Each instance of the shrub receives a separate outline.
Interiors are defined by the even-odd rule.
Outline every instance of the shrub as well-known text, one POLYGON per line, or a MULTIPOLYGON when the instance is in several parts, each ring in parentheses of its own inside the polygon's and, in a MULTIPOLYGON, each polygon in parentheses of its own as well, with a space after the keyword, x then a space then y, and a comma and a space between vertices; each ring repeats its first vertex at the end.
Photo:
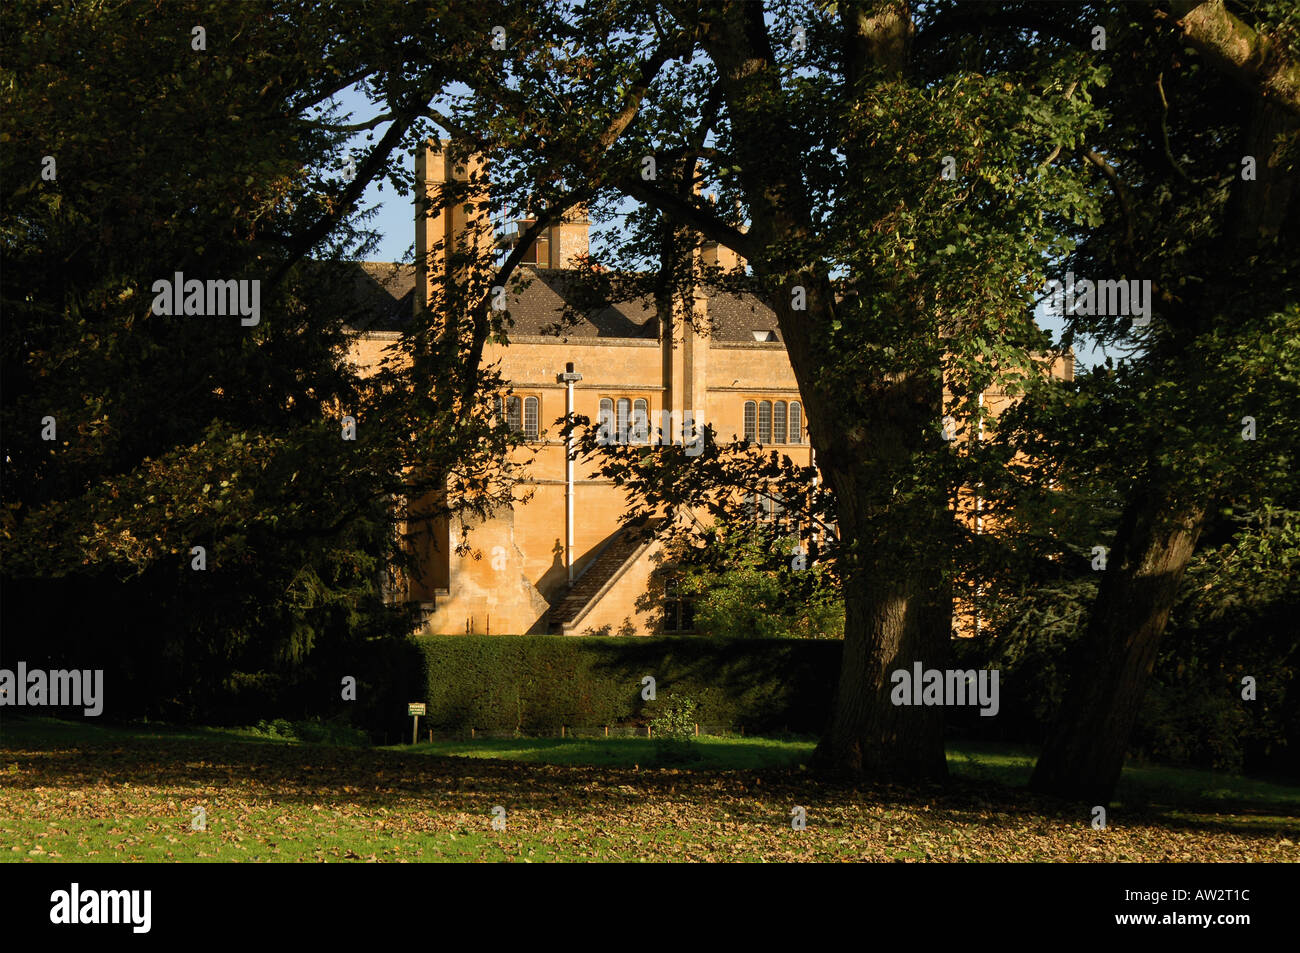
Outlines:
POLYGON ((352 726, 337 718, 327 720, 315 719, 294 721, 280 718, 270 721, 262 720, 251 730, 272 739, 315 744, 325 744, 337 746, 355 746, 366 745, 369 740, 365 732, 352 726))
POLYGON ((680 592, 694 600, 694 626, 698 633, 714 637, 737 638, 797 638, 842 639, 844 634, 844 606, 837 579, 829 566, 806 553, 803 569, 792 568, 792 553, 800 541, 795 535, 783 535, 775 525, 722 521, 696 539, 675 541, 669 548, 666 563, 677 580, 680 592))
POLYGON ((689 696, 673 693, 667 697, 664 705, 652 719, 650 724, 654 735, 667 739, 688 742, 693 738, 695 726, 698 722, 697 703, 689 696))
POLYGON ((561 726, 586 729, 633 722, 645 724, 665 710, 664 703, 671 696, 692 701, 690 722, 762 732, 787 730, 814 734, 824 728, 838 671, 841 643, 832 641, 745 639, 727 640, 684 637, 636 638, 532 636, 423 636, 411 640, 422 657, 422 681, 394 684, 387 696, 385 725, 398 730, 407 700, 427 701, 427 725, 438 730, 478 728, 483 730, 558 731, 561 726), (654 676, 660 701, 644 701, 641 696, 643 676, 654 676))

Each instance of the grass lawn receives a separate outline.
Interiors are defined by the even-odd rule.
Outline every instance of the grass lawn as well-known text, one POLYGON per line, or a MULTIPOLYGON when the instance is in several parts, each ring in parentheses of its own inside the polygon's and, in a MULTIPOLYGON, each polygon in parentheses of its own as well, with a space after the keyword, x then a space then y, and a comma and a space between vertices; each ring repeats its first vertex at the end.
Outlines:
POLYGON ((474 740, 378 748, 313 745, 271 740, 253 730, 108 726, 6 716, 0 727, 0 859, 27 862, 69 860, 318 861, 639 860, 1108 861, 1217 860, 1300 861, 1300 788, 1202 771, 1140 766, 1127 769, 1106 830, 1092 830, 1088 807, 1038 798, 1014 787, 1027 779, 1033 752, 1009 746, 956 745, 948 755, 954 781, 946 787, 844 786, 820 781, 801 768, 814 746, 810 739, 704 738, 690 748, 692 761, 664 763, 656 743, 644 738, 474 740), (807 829, 792 831, 789 812, 796 805, 806 808, 807 829), (492 808, 506 809, 506 830, 492 830, 492 808), (207 829, 192 829, 195 807, 202 807, 207 829))
POLYGON ((523 738, 440 741, 410 745, 388 746, 382 750, 446 757, 468 757, 563 765, 584 765, 631 768, 670 766, 727 770, 797 769, 807 763, 815 745, 814 739, 784 739, 701 736, 691 747, 692 760, 676 765, 660 765, 657 760, 661 749, 656 740, 639 737, 587 739, 523 738))
MULTIPOLYGON (((1116 806, 1132 805, 1254 811, 1265 810, 1300 817, 1300 787, 1209 771, 1153 765, 1131 765, 1126 768, 1116 797, 1116 806)), ((657 767, 655 742, 645 738, 573 739, 515 738, 439 741, 411 746, 388 746, 385 750, 449 757, 469 757, 552 764, 578 764, 614 767, 657 767)), ((695 759, 682 767, 730 770, 798 769, 806 767, 817 741, 811 738, 700 737, 696 743, 695 759)), ((959 779, 1018 787, 1027 785, 1037 753, 1028 745, 957 743, 948 746, 949 771, 959 779)))

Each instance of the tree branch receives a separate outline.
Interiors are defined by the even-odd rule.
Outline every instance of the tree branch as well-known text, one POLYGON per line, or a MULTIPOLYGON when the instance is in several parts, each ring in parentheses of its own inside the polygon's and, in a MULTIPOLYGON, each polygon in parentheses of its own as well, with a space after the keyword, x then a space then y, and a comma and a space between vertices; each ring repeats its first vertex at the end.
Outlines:
POLYGON ((317 93, 289 104, 289 111, 293 113, 299 113, 328 99, 359 82, 372 72, 372 67, 367 66, 340 78, 317 93))
POLYGON ((367 122, 343 125, 306 121, 308 125, 331 132, 358 132, 372 129, 383 123, 395 119, 394 114, 386 113, 375 117, 367 122))
MULTIPOLYGON (((489 288, 503 286, 519 265, 529 248, 538 237, 567 211, 589 196, 590 190, 573 191, 562 198, 560 202, 539 213, 534 223, 521 233, 516 244, 494 277, 489 288)), ((466 375, 461 390, 460 398, 464 407, 472 402, 476 381, 475 373, 481 361, 489 330, 488 310, 492 293, 490 289, 488 295, 475 306, 472 313, 472 329, 470 347, 466 362, 472 373, 466 375)))
POLYGON ((383 169, 392 150, 398 146, 419 114, 399 110, 392 124, 371 153, 363 162, 355 178, 345 188, 337 201, 328 213, 296 237, 285 259, 267 282, 267 294, 275 289, 293 267, 317 244, 325 238, 352 209, 374 177, 383 169))
POLYGON ((483 138, 473 133, 467 128, 448 117, 440 111, 427 106, 420 114, 424 118, 432 119, 436 123, 444 128, 452 137, 472 143, 479 151, 487 151, 489 144, 483 138))
MULTIPOLYGON (((538 215, 536 222, 521 235, 519 241, 497 273, 493 286, 501 286, 508 280, 520 263, 529 246, 548 227, 568 210, 593 194, 601 181, 599 162, 637 116, 649 87, 663 65, 680 52, 686 38, 681 35, 662 45, 640 66, 640 78, 625 94, 622 107, 596 141, 596 147, 583 157, 594 182, 590 187, 569 193, 557 203, 538 215)), ((474 310, 470 349, 467 359, 469 369, 476 370, 481 360, 489 329, 487 313, 490 297, 480 302, 474 310)), ((472 374, 466 377, 461 397, 466 402, 472 399, 472 374)), ((425 116, 434 111, 426 107, 425 116)), ((434 120, 447 123, 444 117, 434 120)), ((451 131, 454 127, 448 123, 447 128, 451 131)))
MULTIPOLYGON (((1040 169, 1045 169, 1051 165, 1061 153, 1063 145, 1059 142, 1049 155, 1039 166, 1040 169)), ((1074 80, 1070 85, 1065 94, 1065 101, 1071 100, 1073 94, 1078 84, 1078 80, 1074 80)))
POLYGON ((753 258, 755 251, 753 238, 737 230, 720 219, 708 214, 696 205, 636 177, 627 177, 616 183, 617 187, 626 194, 665 213, 700 232, 705 236, 735 251, 743 257, 753 258))
POLYGON ((1131 200, 1116 171, 1106 160, 1092 149, 1087 149, 1084 153, 1085 158, 1094 165, 1099 168, 1108 180, 1117 197, 1126 220, 1126 232, 1125 243, 1132 254, 1134 245, 1134 221, 1131 200))
POLYGON ((619 138, 640 111, 640 107, 651 84, 664 64, 684 52, 688 52, 688 37, 680 34, 671 40, 659 46, 651 56, 641 64, 639 78, 625 94, 623 107, 598 141, 600 151, 605 151, 619 138))
POLYGON ((1156 85, 1159 92, 1162 105, 1161 123, 1164 151, 1167 159, 1176 172, 1188 183, 1195 186, 1196 184, 1177 162, 1172 153, 1169 140, 1168 121, 1167 123, 1169 107, 1163 86, 1163 72, 1158 74, 1156 85))
POLYGON ((1198 4, 1186 2, 1173 4, 1173 11, 1185 39, 1221 71, 1269 101, 1274 102, 1293 113, 1300 114, 1300 64, 1276 39, 1260 33, 1226 10, 1222 0, 1208 0, 1198 4))

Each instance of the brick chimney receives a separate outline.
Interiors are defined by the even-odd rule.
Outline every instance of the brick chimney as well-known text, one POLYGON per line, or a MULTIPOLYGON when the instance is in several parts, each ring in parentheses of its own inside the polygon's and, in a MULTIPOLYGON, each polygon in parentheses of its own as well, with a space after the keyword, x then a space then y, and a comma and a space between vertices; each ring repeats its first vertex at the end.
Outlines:
MULTIPOLYGON (((589 252, 588 228, 589 224, 585 206, 578 206, 568 211, 559 222, 545 229, 526 252, 523 259, 524 264, 546 269, 555 268, 577 268, 580 259, 589 252)), ((504 241, 507 247, 512 247, 514 243, 537 220, 529 218, 516 221, 516 231, 506 236, 504 241)))
POLYGON ((589 220, 585 205, 580 205, 568 211, 559 223, 551 227, 551 259, 554 267, 563 268, 576 268, 580 259, 589 253, 589 220))

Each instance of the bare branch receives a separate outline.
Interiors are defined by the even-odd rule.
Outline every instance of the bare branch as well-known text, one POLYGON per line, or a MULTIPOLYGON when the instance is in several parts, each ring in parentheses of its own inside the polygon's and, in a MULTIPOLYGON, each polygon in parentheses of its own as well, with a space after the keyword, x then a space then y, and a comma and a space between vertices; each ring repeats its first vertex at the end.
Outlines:
POLYGON ((372 129, 395 118, 392 113, 384 113, 366 122, 353 124, 335 124, 307 121, 308 125, 331 132, 358 132, 372 129))
POLYGON ((1086 159, 1102 171, 1111 185, 1121 206, 1126 222, 1126 234, 1125 243, 1131 253, 1134 245, 1134 224, 1132 204, 1126 188, 1122 184, 1116 171, 1105 159, 1093 150, 1087 149, 1084 154, 1086 159))
POLYGON ((1168 119, 1169 106, 1163 86, 1163 71, 1157 75, 1156 85, 1159 92, 1162 105, 1161 123, 1164 151, 1169 162, 1176 172, 1189 184, 1196 185, 1195 181, 1191 179, 1178 163, 1172 153, 1169 140, 1168 119))

